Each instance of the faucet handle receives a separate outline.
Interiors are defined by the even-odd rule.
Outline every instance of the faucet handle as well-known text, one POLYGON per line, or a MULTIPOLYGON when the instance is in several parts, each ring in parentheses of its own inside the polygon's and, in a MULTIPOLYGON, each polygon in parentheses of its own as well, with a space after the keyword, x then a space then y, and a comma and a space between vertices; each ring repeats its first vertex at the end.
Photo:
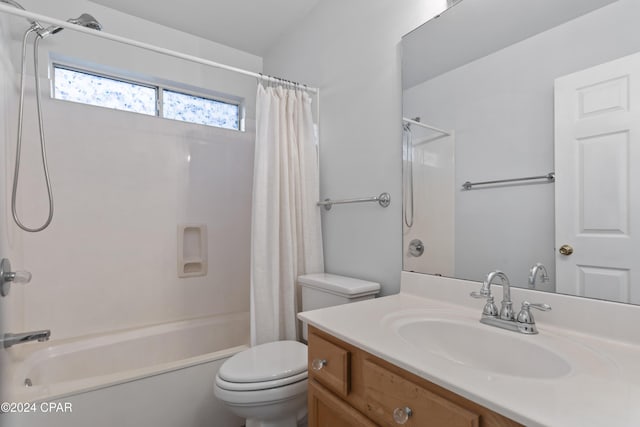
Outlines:
POLYGON ((548 304, 544 303, 531 303, 527 301, 523 301, 522 306, 523 308, 528 307, 537 309, 541 311, 549 311, 553 308, 548 304))
POLYGON ((11 281, 15 283, 22 284, 26 284, 30 282, 32 277, 31 273, 27 271, 17 271, 15 272, 7 273, 10 280, 11 281))
POLYGON ((528 324, 530 325, 535 323, 533 316, 530 311, 530 308, 534 308, 543 311, 551 311, 551 306, 547 304, 541 303, 531 303, 527 301, 523 301, 521 309, 517 316, 517 321, 520 323, 528 324))
POLYGON ((494 302, 494 300, 493 296, 489 296, 486 301, 486 303, 483 309, 483 316, 493 317, 497 317, 499 312, 497 306, 494 302))
POLYGON ((523 301, 521 309, 517 316, 516 320, 517 322, 519 331, 526 334, 537 334, 538 332, 535 322, 534 318, 530 311, 530 308, 534 308, 543 311, 551 311, 551 306, 547 304, 541 303, 531 303, 527 301, 523 301))
POLYGON ((475 291, 470 293, 470 296, 474 298, 480 299, 481 298, 486 298, 491 296, 490 294, 488 295, 482 292, 479 292, 475 291))
POLYGON ((483 309, 482 315, 485 316, 496 317, 498 314, 498 308, 494 302, 494 298, 491 293, 489 289, 484 287, 478 292, 475 291, 470 293, 471 297, 479 299, 482 298, 486 298, 486 303, 483 309))
POLYGON ((19 271, 15 272, 11 271, 11 265, 9 259, 3 258, 0 262, 0 296, 4 297, 8 295, 10 288, 11 283, 20 283, 25 284, 30 282, 31 278, 31 273, 24 271, 19 271))

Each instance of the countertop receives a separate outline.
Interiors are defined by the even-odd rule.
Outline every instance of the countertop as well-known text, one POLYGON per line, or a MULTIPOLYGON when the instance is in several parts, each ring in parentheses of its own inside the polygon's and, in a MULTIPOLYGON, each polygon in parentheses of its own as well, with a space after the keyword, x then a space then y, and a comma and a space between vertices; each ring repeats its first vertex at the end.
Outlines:
MULTIPOLYGON (((640 426, 640 345, 636 342, 610 339, 587 331, 566 328, 541 320, 545 314, 535 314, 540 334, 522 337, 545 347, 552 341, 571 350, 572 371, 558 378, 544 379, 503 375, 466 366, 419 349, 397 334, 391 326, 394 316, 439 311, 472 321, 479 320, 484 301, 470 303, 478 306, 471 307, 467 297, 458 304, 456 298, 467 293, 473 283, 443 298, 451 290, 436 290, 442 283, 434 286, 403 286, 400 294, 361 302, 300 313, 300 319, 351 344, 527 426, 596 427, 640 426)), ((566 297, 547 294, 547 298, 564 307, 575 303, 576 312, 580 311, 582 299, 567 303, 566 297)), ((512 289, 513 300, 520 295, 520 290, 512 289)), ((583 316, 592 317, 598 314, 582 313, 583 316)), ((607 315, 606 301, 602 315, 607 315)), ((498 330, 507 335, 515 332, 498 330)))

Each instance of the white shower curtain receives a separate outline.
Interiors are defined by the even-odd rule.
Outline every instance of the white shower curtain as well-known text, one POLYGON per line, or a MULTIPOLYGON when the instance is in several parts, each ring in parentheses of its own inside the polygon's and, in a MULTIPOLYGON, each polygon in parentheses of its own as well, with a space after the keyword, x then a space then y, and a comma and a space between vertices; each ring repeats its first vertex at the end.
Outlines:
POLYGON ((257 91, 257 114, 254 166, 251 256, 251 345, 280 340, 294 339, 298 337, 296 315, 299 310, 299 297, 296 284, 297 277, 302 274, 324 271, 321 233, 320 212, 316 204, 319 197, 319 185, 316 141, 311 106, 311 97, 303 90, 281 87, 272 87, 259 84, 257 91))

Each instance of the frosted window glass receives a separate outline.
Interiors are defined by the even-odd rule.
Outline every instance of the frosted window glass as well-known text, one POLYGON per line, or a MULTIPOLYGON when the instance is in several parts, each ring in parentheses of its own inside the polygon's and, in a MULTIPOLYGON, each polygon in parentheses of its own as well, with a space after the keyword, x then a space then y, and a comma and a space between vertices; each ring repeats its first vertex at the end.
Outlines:
POLYGON ((223 102, 166 90, 163 93, 163 111, 164 117, 177 120, 200 124, 238 130, 239 128, 239 106, 223 102))
POLYGON ((139 85, 108 78, 62 68, 55 67, 55 80, 54 95, 56 99, 71 101, 121 110, 135 112, 150 115, 156 115, 156 105, 157 93, 156 88, 139 85))

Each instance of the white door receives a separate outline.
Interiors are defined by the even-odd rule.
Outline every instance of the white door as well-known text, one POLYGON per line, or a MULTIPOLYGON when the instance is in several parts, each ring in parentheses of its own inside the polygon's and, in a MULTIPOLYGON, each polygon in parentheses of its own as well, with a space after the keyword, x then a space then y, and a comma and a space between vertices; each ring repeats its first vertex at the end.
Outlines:
POLYGON ((640 193, 640 54, 635 54, 556 79, 555 86, 556 258, 557 292, 624 302, 640 303, 640 193))

